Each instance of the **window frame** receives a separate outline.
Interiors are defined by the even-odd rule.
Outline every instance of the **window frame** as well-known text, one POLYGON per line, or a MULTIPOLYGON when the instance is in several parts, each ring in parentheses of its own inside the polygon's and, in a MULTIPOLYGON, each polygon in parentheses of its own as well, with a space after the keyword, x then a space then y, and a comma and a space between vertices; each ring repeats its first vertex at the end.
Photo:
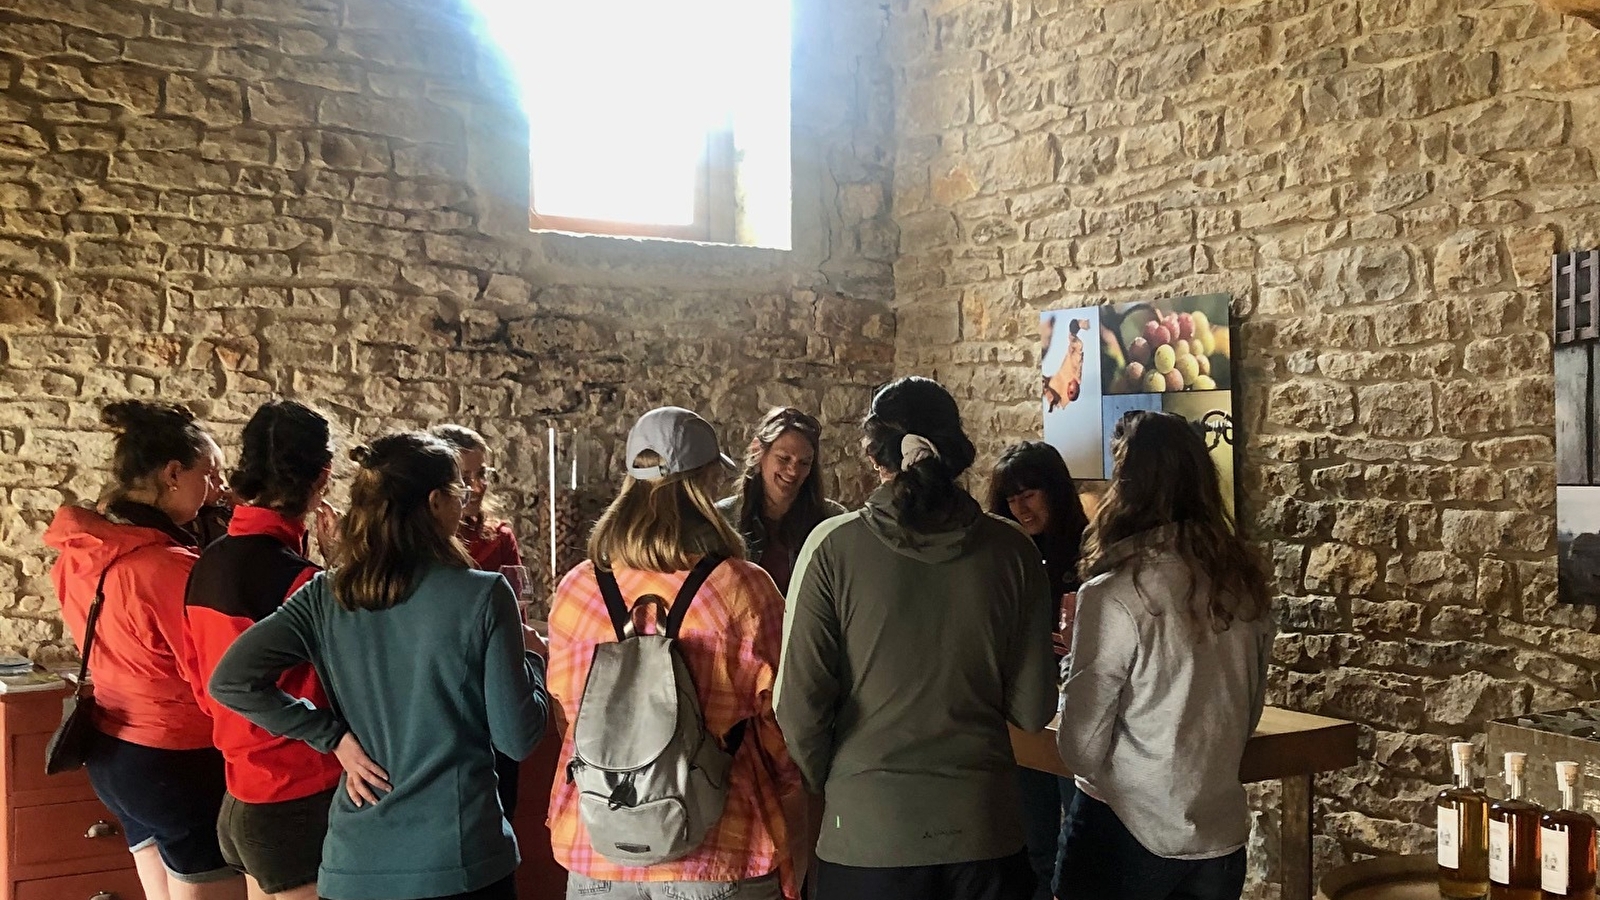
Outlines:
POLYGON ((706 133, 704 148, 696 165, 694 221, 686 225, 677 225, 543 214, 538 211, 536 165, 529 153, 529 227, 533 232, 549 231, 601 236, 672 240, 737 245, 737 224, 738 214, 736 153, 731 129, 722 128, 706 133))

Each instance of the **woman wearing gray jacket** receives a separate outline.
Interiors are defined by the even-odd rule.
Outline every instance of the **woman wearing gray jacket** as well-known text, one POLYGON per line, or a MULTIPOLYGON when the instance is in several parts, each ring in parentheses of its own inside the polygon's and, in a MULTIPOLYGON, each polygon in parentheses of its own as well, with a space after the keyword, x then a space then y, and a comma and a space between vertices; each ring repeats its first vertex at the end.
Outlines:
POLYGON ((1064 821, 1055 895, 1062 900, 1236 900, 1242 892, 1249 825, 1245 793, 1238 777, 1241 756, 1261 714, 1274 627, 1264 570, 1246 543, 1236 535, 1223 504, 1216 470, 1199 435, 1186 420, 1173 414, 1137 411, 1124 416, 1113 433, 1113 482, 1087 534, 1072 651, 1057 742, 1064 762, 1077 775, 1078 793, 1064 821))
POLYGON ((790 588, 775 710, 788 747, 811 792, 826 794, 813 884, 819 900, 1029 900, 1035 878, 1025 855, 1008 724, 1036 732, 1048 723, 1055 705, 1051 588, 1036 545, 1017 525, 986 513, 956 482, 976 456, 952 396, 932 380, 912 377, 893 382, 878 393, 862 426, 867 450, 884 481, 860 512, 823 521, 806 541, 790 588))

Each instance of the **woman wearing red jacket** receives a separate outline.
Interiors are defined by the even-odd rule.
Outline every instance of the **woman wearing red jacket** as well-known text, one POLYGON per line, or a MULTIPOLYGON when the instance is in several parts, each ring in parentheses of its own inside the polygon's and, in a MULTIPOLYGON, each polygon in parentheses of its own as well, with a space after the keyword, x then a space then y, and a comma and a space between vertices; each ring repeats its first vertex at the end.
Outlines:
MULTIPOLYGON (((274 401, 259 407, 242 432, 242 452, 230 480, 237 504, 225 535, 205 548, 190 577, 185 605, 194 684, 206 685, 221 658, 244 631, 271 613, 321 569, 306 558, 307 518, 318 506, 330 482, 333 450, 329 421, 313 409, 293 401, 274 401)), ((252 899, 315 900, 330 803, 342 772, 337 756, 320 753, 302 741, 277 737, 204 695, 202 702, 213 719, 212 736, 226 763, 227 790, 217 827, 225 859, 249 879, 252 899)), ((310 664, 301 664, 278 679, 279 688, 324 709, 329 701, 310 664)), ((347 734, 338 754, 359 753, 353 737, 347 734)))
POLYGON ((496 471, 488 465, 491 450, 484 438, 476 430, 460 425, 446 424, 433 427, 429 433, 454 447, 457 451, 464 482, 472 489, 472 495, 465 507, 458 536, 479 569, 497 573, 502 566, 519 566, 523 564, 518 542, 508 522, 491 518, 489 514, 494 512, 493 504, 487 500, 487 493, 496 471))
POLYGON ((245 897, 244 883, 221 857, 215 825, 224 790, 223 759, 213 746, 211 724, 186 676, 183 606, 185 584, 198 555, 195 538, 185 530, 220 477, 221 453, 212 439, 185 406, 123 400, 106 406, 101 420, 115 431, 113 489, 102 512, 75 506, 62 506, 45 534, 46 543, 61 552, 51 574, 66 623, 81 651, 90 604, 103 578, 105 595, 89 667, 95 684, 97 740, 86 765, 97 796, 122 822, 147 900, 232 900, 245 897))

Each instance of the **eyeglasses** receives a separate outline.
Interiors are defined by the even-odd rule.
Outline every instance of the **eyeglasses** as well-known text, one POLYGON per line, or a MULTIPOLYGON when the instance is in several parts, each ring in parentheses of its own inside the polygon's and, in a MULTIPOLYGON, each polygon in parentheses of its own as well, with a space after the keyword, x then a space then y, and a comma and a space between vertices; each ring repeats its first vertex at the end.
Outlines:
POLYGON ((459 485, 461 490, 460 499, 461 503, 465 504, 470 502, 475 493, 474 489, 467 483, 463 483, 459 485))

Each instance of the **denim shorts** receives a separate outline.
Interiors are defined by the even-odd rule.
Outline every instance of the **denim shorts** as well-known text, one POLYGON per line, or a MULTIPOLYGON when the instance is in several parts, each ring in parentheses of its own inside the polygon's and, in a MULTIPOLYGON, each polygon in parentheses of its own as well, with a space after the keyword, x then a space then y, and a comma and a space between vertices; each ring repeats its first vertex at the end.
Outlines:
POLYGON ((87 761, 88 774, 97 797, 120 821, 131 852, 155 845, 171 877, 186 883, 204 883, 238 877, 224 859, 217 839, 216 823, 225 788, 223 757, 216 749, 176 750, 150 748, 98 733, 87 761))
POLYGON ((335 791, 329 790, 300 799, 271 803, 254 804, 241 801, 229 794, 224 799, 217 825, 217 832, 224 858, 236 869, 253 877, 265 893, 273 894, 316 883, 328 826, 329 810, 335 791))

